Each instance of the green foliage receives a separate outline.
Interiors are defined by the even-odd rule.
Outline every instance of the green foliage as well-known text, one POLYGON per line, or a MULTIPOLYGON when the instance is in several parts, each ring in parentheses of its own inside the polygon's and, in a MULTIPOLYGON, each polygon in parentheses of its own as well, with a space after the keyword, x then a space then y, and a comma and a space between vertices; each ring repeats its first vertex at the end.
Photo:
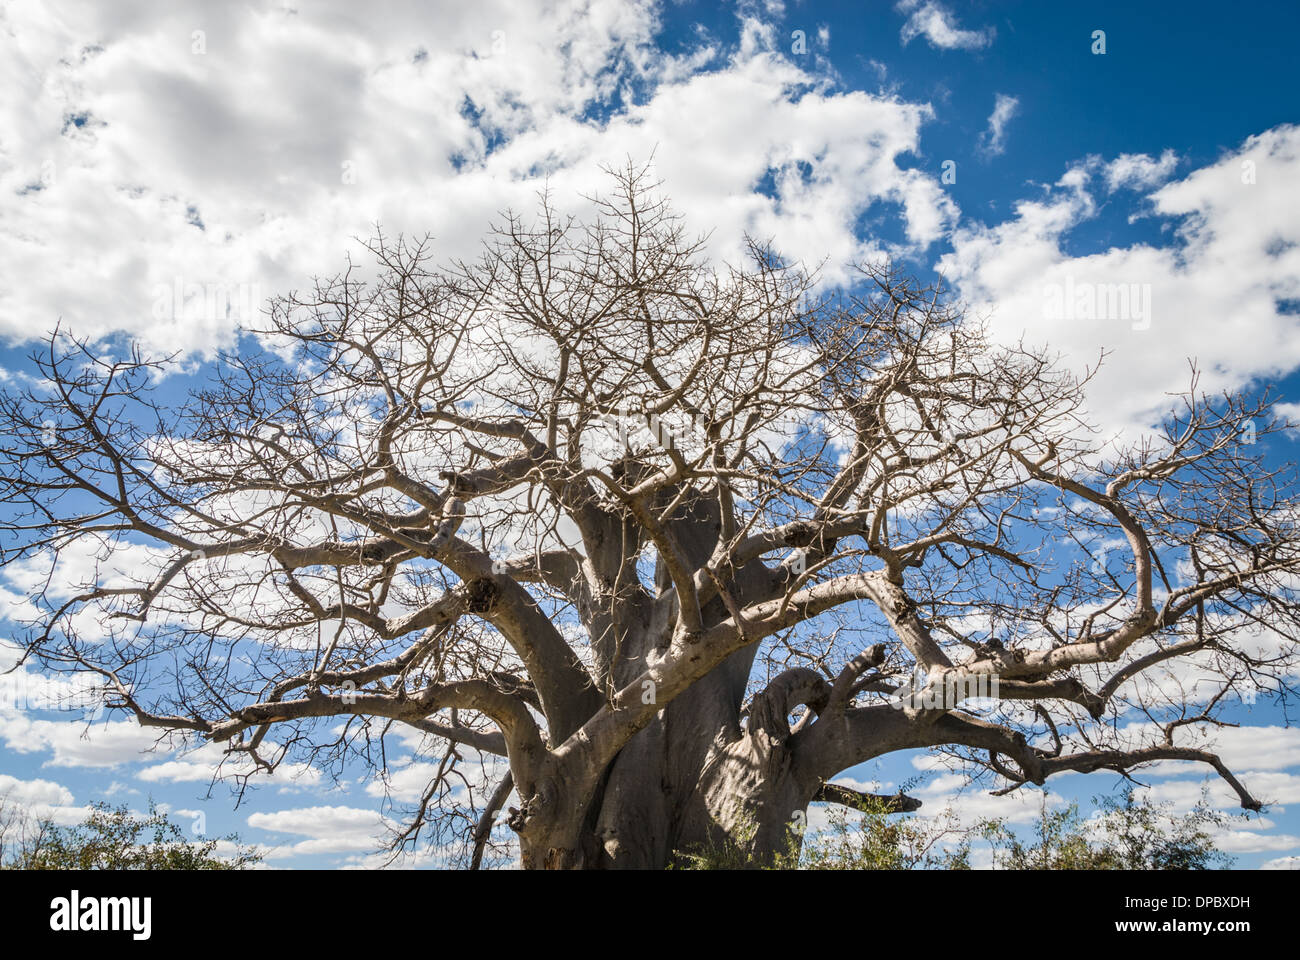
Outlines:
POLYGON ((808 838, 799 864, 809 869, 841 870, 969 869, 970 838, 964 835, 952 810, 945 810, 939 817, 929 820, 891 813, 888 801, 869 797, 852 813, 840 807, 830 808, 828 829, 808 838), (954 837, 958 840, 950 849, 940 845, 943 840, 954 837))
POLYGON ((797 868, 799 863, 801 832, 793 825, 787 832, 785 842, 768 858, 755 851, 753 842, 757 828, 752 817, 743 817, 741 824, 731 835, 689 849, 675 851, 669 869, 702 870, 780 870, 797 868))
POLYGON ((1080 817, 1077 803, 1058 811, 1048 811, 1044 802, 1031 841, 1024 841, 998 820, 985 821, 976 828, 993 849, 994 867, 1004 869, 1097 870, 1202 870, 1229 867, 1234 859, 1215 849, 1208 828, 1223 825, 1228 818, 1210 808, 1205 797, 1188 813, 1178 817, 1170 812, 1168 805, 1155 805, 1148 799, 1137 800, 1131 787, 1118 796, 1097 799, 1098 814, 1086 821, 1080 817))
POLYGON ((41 821, 35 830, 20 843, 12 846, 0 866, 9 869, 48 870, 80 869, 99 870, 222 870, 245 869, 263 859, 254 847, 241 847, 237 835, 222 838, 236 845, 231 857, 221 857, 216 854, 219 839, 193 841, 151 801, 147 818, 138 818, 125 806, 113 809, 103 802, 92 804, 91 816, 81 825, 62 828, 49 821, 41 821))
POLYGON ((1230 818, 1211 809, 1205 796, 1188 814, 1176 815, 1169 804, 1157 805, 1146 798, 1138 799, 1131 788, 1114 797, 1093 798, 1098 810, 1088 820, 1082 817, 1077 804, 1052 812, 1044 800, 1029 838, 1022 838, 1002 820, 988 819, 964 828, 951 808, 932 818, 893 813, 888 799, 866 797, 854 811, 831 806, 827 828, 805 837, 793 828, 784 847, 768 858, 754 852, 754 827, 749 820, 731 836, 705 846, 676 853, 676 868, 708 870, 769 869, 857 870, 971 869, 975 844, 984 843, 991 849, 993 869, 1022 870, 1202 870, 1229 867, 1234 859, 1215 849, 1210 829, 1224 825, 1230 818))

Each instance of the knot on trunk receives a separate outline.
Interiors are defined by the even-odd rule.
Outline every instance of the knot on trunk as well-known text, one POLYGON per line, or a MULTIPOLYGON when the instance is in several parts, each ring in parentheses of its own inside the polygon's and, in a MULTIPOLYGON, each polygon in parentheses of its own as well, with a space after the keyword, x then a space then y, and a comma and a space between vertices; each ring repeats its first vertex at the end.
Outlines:
POLYGON ((467 608, 470 613, 477 615, 482 615, 490 612, 500 595, 500 587, 490 578, 478 578, 470 581, 466 584, 467 596, 467 608))
POLYGON ((390 542, 372 541, 361 546, 360 557, 363 563, 370 565, 384 564, 395 551, 396 545, 390 542))
POLYGON ((788 714, 798 705, 805 705, 816 713, 825 708, 831 693, 831 686, 819 673, 809 668, 800 667, 787 670, 773 679, 765 689, 754 696, 748 711, 748 730, 752 736, 765 732, 774 742, 782 742, 790 736, 788 714))
POLYGON ((507 816, 505 822, 511 829, 518 833, 523 831, 528 817, 527 808, 527 801, 523 801, 523 809, 518 808, 511 806, 507 808, 507 816))
POLYGON ((806 522, 797 521, 788 525, 783 538, 784 545, 792 547, 808 546, 812 541, 816 532, 814 525, 806 522))

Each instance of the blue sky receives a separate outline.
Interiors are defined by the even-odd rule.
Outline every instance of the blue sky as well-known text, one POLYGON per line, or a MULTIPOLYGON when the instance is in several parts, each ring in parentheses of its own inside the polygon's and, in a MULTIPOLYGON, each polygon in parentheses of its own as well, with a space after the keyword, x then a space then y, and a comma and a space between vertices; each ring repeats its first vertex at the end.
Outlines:
MULTIPOLYGON (((599 176, 596 161, 649 156, 693 227, 713 230, 711 253, 731 257, 748 230, 807 263, 825 262, 829 284, 850 258, 884 250, 925 276, 939 270, 1000 337, 1046 341, 1076 366, 1112 354, 1091 398, 1099 421, 1128 433, 1149 426, 1168 392, 1185 387, 1186 357, 1198 358, 1210 390, 1273 383, 1291 405, 1300 396, 1300 263, 1300 131, 1292 61, 1300 7, 1282 2, 1229 10, 1207 3, 688 3, 557 2, 522 14, 503 1, 458 8, 392 3, 370 21, 346 3, 250 3, 213 12, 197 2, 109 5, 67 2, 0 4, 0 263, 0 381, 17 385, 32 374, 31 341, 58 321, 118 349, 131 337, 155 351, 180 351, 189 366, 160 387, 175 398, 206 370, 216 349, 235 345, 240 317, 213 304, 248 304, 335 270, 377 221, 389 232, 431 230, 448 256, 470 252, 495 210, 528 206, 545 173, 560 200, 574 205, 599 176), (1151 316, 1065 323, 1042 312, 1043 284, 1064 281, 1149 284, 1151 316)), ((141 805, 148 796, 205 817, 208 836, 237 831, 272 850, 275 865, 322 866, 361 862, 372 850, 380 797, 356 769, 338 786, 310 771, 255 788, 237 810, 223 785, 206 797, 211 755, 140 754, 150 739, 124 722, 84 731, 66 714, 0 706, 0 791, 69 818, 94 798, 141 805)), ((1248 728, 1224 731, 1225 754, 1281 803, 1224 841, 1241 866, 1293 865, 1300 852, 1300 742, 1278 707, 1262 701, 1235 714, 1248 728)), ((1185 804, 1200 789, 1202 771, 1161 769, 1149 778, 1155 797, 1185 804)), ((897 784, 914 777, 926 761, 900 755, 845 776, 897 784)), ((1051 781, 1054 802, 1112 791, 1119 778, 1106 774, 1051 781)), ((1024 818, 1030 806, 997 806, 977 788, 958 799, 968 811, 1024 818)), ((919 794, 934 808, 954 796, 952 780, 935 774, 919 794)), ((1281 437, 1267 447, 1272 460, 1295 459, 1296 441, 1281 437)), ((22 584, 0 571, 0 597, 22 603, 22 584)), ((400 797, 418 790, 419 766, 396 783, 400 797)))

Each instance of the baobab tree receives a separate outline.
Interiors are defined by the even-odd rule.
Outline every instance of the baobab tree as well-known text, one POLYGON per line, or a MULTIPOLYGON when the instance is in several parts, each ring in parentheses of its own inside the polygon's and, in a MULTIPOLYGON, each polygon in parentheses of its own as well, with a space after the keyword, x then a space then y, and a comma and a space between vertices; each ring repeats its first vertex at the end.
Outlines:
POLYGON ((179 405, 159 402, 153 388, 168 363, 135 353, 118 359, 57 333, 37 357, 45 382, 3 395, 4 561, 50 568, 25 645, 30 663, 96 675, 110 704, 149 728, 226 747, 244 778, 294 760, 333 770, 386 765, 383 743, 401 730, 436 762, 400 842, 431 836, 477 864, 501 820, 513 829, 525 868, 663 867, 681 852, 727 841, 763 864, 792 839, 810 802, 859 803, 861 794, 832 782, 843 770, 892 752, 932 747, 1003 792, 1067 772, 1132 771, 1161 760, 1207 764, 1254 810, 1261 804, 1200 738, 1229 703, 1255 690, 1286 696, 1296 635, 1297 511, 1292 476, 1264 466, 1261 441, 1279 428, 1267 396, 1202 396, 1194 380, 1158 430, 1124 445, 1088 425, 1085 385, 1042 350, 997 344, 941 290, 885 264, 862 264, 849 287, 829 295, 804 271, 755 242, 741 265, 714 265, 642 170, 625 169, 584 220, 562 216, 545 194, 533 218, 505 214, 476 260, 438 264, 430 240, 373 239, 374 270, 355 269, 272 301, 256 329, 179 405))

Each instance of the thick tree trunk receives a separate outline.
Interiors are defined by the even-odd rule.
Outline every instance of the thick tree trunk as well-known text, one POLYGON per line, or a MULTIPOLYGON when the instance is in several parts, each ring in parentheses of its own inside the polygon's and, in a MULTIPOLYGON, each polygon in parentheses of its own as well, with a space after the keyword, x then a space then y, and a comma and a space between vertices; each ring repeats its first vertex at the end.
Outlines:
MULTIPOLYGON (((757 650, 752 646, 736 652, 671 702, 625 745, 608 768, 587 805, 578 797, 554 797, 546 801, 545 825, 533 821, 520 836, 526 868, 661 869, 682 861, 682 854, 726 854, 728 862, 762 866, 790 848, 795 812, 804 810, 821 783, 815 775, 798 769, 781 735, 741 724, 741 710, 757 650)), ((632 682, 643 667, 644 658, 665 639, 672 624, 650 623, 640 605, 629 603, 611 623, 620 645, 614 681, 620 686, 632 682)), ((717 503, 704 498, 680 507, 675 517, 679 544, 694 564, 704 565, 718 532, 717 503)), ((767 598, 780 591, 772 573, 761 564, 752 563, 736 573, 730 587, 741 604, 767 598)), ((710 626, 730 616, 724 601, 715 597, 701 612, 710 626)), ((659 590, 668 589, 669 581, 661 565, 656 574, 659 590)))
POLYGON ((686 862, 683 855, 698 854, 735 866, 764 866, 797 847, 800 824, 795 812, 804 810, 820 782, 799 770, 786 746, 762 730, 747 732, 727 709, 730 699, 707 687, 722 685, 725 678, 715 675, 667 706, 647 728, 638 733, 618 755, 583 817, 574 803, 566 809, 565 799, 556 798, 556 825, 528 836, 523 865, 530 868, 659 869, 686 862))

